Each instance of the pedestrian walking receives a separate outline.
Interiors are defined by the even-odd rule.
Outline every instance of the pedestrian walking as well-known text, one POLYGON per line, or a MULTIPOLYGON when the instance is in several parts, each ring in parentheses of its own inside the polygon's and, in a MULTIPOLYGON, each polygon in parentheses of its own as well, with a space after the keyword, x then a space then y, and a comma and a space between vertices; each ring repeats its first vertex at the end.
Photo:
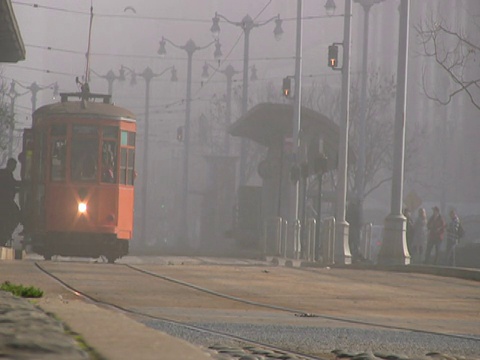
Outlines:
POLYGON ((446 257, 446 264, 450 266, 455 266, 455 249, 458 244, 460 236, 460 230, 461 224, 458 216, 455 210, 451 209, 449 214, 450 216, 450 221, 447 227, 447 234, 446 257))
POLYGON ((440 212, 439 206, 434 206, 432 215, 429 219, 427 223, 428 232, 428 238, 426 251, 425 256, 425 263, 428 264, 430 263, 430 257, 432 249, 434 249, 435 253, 433 264, 437 264, 440 248, 441 243, 443 240, 445 229, 445 222, 440 212))
POLYGON ((18 162, 13 158, 8 158, 6 167, 0 170, 0 246, 3 246, 9 242, 15 229, 18 225, 20 221, 20 211, 18 206, 15 202, 15 195, 19 188, 20 182, 14 178, 13 172, 15 171, 18 162))
POLYGON ((413 229, 412 252, 410 253, 412 258, 412 263, 417 264, 421 263, 423 254, 426 247, 428 234, 427 225, 427 217, 426 212, 424 208, 419 208, 417 217, 414 222, 413 229))

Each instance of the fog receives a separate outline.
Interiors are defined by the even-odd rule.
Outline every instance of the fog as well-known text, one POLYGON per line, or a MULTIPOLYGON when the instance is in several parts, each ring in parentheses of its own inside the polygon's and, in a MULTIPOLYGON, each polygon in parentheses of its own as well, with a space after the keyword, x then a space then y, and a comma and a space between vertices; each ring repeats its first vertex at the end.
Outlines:
MULTIPOLYGON (((89 62, 91 71, 90 88, 92 92, 108 93, 107 72, 111 70, 118 76, 122 65, 140 74, 149 66, 157 75, 173 65, 177 69, 178 82, 170 82, 170 71, 153 79, 150 87, 149 128, 149 165, 146 227, 143 239, 135 238, 135 243, 162 250, 175 248, 181 231, 182 165, 184 143, 177 140, 177 128, 185 124, 187 64, 187 52, 166 42, 167 57, 161 58, 157 53, 162 36, 181 47, 191 38, 199 48, 213 42, 210 30, 215 11, 233 22, 240 22, 247 13, 259 24, 278 15, 283 19, 283 38, 278 42, 273 37, 274 21, 252 29, 250 36, 249 61, 257 70, 258 81, 249 83, 249 108, 269 98, 268 89, 274 89, 277 102, 286 102, 280 95, 283 77, 294 74, 295 55, 296 1, 292 0, 94 0, 89 62)), ((411 0, 409 70, 407 104, 407 133, 416 131, 418 124, 426 126, 420 144, 416 144, 412 169, 406 168, 404 195, 416 193, 426 209, 438 204, 445 213, 448 206, 455 206, 461 216, 480 215, 480 158, 476 155, 480 148, 477 138, 480 133, 479 112, 464 94, 457 95, 448 105, 439 105, 425 96, 423 86, 434 91, 453 88, 440 68, 422 55, 413 26, 433 15, 443 17, 454 29, 461 28, 476 31, 473 14, 480 15, 480 3, 475 0, 411 0)), ((37 8, 31 0, 12 2, 27 53, 27 60, 14 64, 4 64, 3 76, 28 86, 34 81, 43 87, 57 82, 61 92, 76 91, 75 77, 84 77, 86 73, 86 54, 88 46, 91 1, 44 0, 37 8)), ((220 43, 223 56, 219 63, 213 59, 214 46, 198 50, 193 54, 191 118, 192 133, 189 177, 188 228, 188 248, 201 252, 206 247, 219 249, 232 243, 222 233, 231 229, 232 214, 226 215, 214 223, 217 230, 214 242, 201 238, 206 221, 202 219, 209 170, 205 156, 214 153, 196 133, 201 132, 201 118, 210 118, 213 99, 224 99, 227 79, 222 73, 214 73, 213 67, 222 70, 230 64, 239 72, 243 69, 244 41, 242 29, 221 19, 220 43), (206 61, 210 66, 210 77, 206 80, 200 77, 206 61)), ((343 1, 337 0, 335 16, 326 17, 324 0, 304 0, 303 5, 303 93, 321 83, 329 85, 333 91, 339 91, 341 74, 327 67, 327 48, 334 42, 341 42, 343 37, 343 1)), ((395 78, 398 40, 398 0, 387 0, 373 6, 370 12, 368 69, 395 78)), ((137 85, 131 85, 128 70, 126 81, 114 80, 112 84, 113 102, 134 112, 138 120, 136 164, 138 175, 136 186, 136 235, 142 214, 143 157, 145 106, 145 80, 140 76, 136 76, 137 85)), ((381 226, 390 209, 390 183, 386 182, 366 199, 366 220, 381 226)), ((363 27, 363 8, 353 2, 351 67, 352 79, 358 78, 361 70, 363 27)), ((29 127, 31 120, 31 99, 28 93, 16 100, 17 128, 29 127)), ((232 122, 239 118, 242 77, 241 73, 234 75, 234 100, 232 106, 232 122)), ((53 102, 51 89, 38 92, 37 107, 53 102)), ((478 80, 480 72, 477 61, 477 68, 467 68, 466 76, 478 80)), ((248 185, 262 186, 262 181, 257 173, 248 180, 248 185)), ((239 140, 232 137, 232 155, 239 156, 239 140)), ((233 214, 231 203, 220 211, 233 214)), ((385 115, 385 121, 393 121, 393 113, 385 115)), ((231 187, 235 204, 236 185, 231 187)), ((220 127, 220 137, 225 137, 224 127, 220 127)))

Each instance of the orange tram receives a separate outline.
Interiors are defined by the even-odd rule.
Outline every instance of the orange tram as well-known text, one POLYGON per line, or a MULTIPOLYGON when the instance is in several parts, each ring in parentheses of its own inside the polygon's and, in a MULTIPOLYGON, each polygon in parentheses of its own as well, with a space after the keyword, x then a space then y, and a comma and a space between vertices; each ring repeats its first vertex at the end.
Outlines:
POLYGON ((24 220, 24 234, 30 238, 33 251, 49 260, 55 255, 82 257, 96 257, 105 256, 110 263, 127 254, 133 231, 134 212, 135 148, 136 122, 134 114, 128 110, 112 104, 110 95, 83 93, 61 93, 61 102, 41 107, 33 113, 32 129, 24 129, 21 175, 23 183, 20 199, 24 220))

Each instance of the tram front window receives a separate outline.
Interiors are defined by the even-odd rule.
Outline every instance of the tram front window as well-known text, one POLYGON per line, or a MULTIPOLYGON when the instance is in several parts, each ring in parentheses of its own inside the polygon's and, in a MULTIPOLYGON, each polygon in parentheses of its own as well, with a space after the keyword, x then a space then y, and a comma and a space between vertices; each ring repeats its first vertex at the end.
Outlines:
POLYGON ((91 181, 96 179, 97 167, 97 142, 93 140, 84 140, 80 142, 73 142, 72 147, 72 160, 71 164, 72 174, 72 180, 77 181, 91 181))
POLYGON ((96 127, 88 126, 74 126, 73 131, 71 158, 71 177, 73 181, 95 181, 97 177, 98 155, 98 133, 96 127))
POLYGON ((66 139, 56 139, 52 141, 51 169, 51 179, 54 181, 60 181, 65 179, 66 157, 66 139))

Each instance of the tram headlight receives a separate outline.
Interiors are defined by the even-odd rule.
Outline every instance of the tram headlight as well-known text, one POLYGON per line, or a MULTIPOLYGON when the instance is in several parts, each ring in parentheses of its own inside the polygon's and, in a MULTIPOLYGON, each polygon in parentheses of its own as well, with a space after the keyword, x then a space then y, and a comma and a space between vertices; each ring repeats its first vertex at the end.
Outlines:
POLYGON ((87 209, 87 204, 84 202, 80 202, 78 205, 78 211, 81 215, 82 214, 86 213, 87 209))

